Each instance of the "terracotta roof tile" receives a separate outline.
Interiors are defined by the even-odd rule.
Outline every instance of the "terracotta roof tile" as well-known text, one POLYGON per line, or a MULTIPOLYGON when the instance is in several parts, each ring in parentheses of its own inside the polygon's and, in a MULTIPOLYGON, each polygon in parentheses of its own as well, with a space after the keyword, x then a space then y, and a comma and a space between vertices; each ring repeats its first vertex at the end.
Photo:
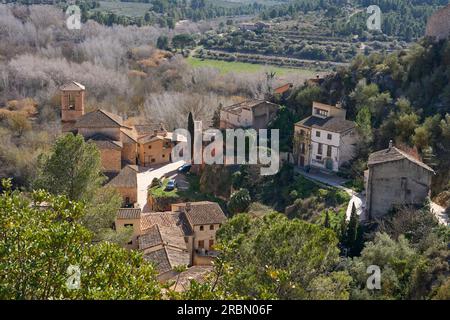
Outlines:
POLYGON ((166 247, 150 252, 145 253, 143 256, 145 260, 150 262, 154 264, 159 274, 165 273, 171 270, 175 267, 183 265, 187 266, 190 263, 189 254, 187 251, 183 251, 166 247))
POLYGON ((270 102, 263 100, 253 99, 251 100, 246 100, 242 102, 229 106, 223 108, 223 111, 229 112, 237 115, 241 114, 243 109, 247 109, 250 110, 259 106, 263 104, 267 104, 273 106, 273 107, 278 109, 279 106, 270 102))
POLYGON ((137 208, 122 208, 117 211, 117 216, 116 214, 117 219, 139 219, 141 215, 141 209, 137 208))
POLYGON ((178 207, 185 212, 185 214, 189 222, 193 226, 197 225, 214 224, 219 224, 223 223, 226 217, 222 210, 218 204, 214 202, 204 201, 200 202, 194 202, 187 205, 191 207, 186 209, 186 203, 181 203, 173 205, 178 207))
POLYGON ((204 283, 207 277, 213 270, 213 266, 193 266, 184 271, 174 277, 170 280, 175 280, 176 284, 174 285, 172 289, 178 292, 181 292, 189 289, 190 285, 193 280, 199 283, 204 283))
POLYGON ((101 134, 97 134, 88 138, 88 141, 91 141, 95 143, 99 149, 108 149, 121 150, 123 146, 122 142, 120 141, 113 140, 101 134))
POLYGON ((123 127, 123 121, 121 117, 115 114, 106 111, 101 109, 99 109, 88 113, 84 115, 78 119, 75 125, 76 128, 106 128, 123 127))
POLYGON ((275 89, 274 88, 274 93, 279 94, 283 94, 288 91, 293 87, 293 84, 292 83, 288 83, 286 84, 275 89))

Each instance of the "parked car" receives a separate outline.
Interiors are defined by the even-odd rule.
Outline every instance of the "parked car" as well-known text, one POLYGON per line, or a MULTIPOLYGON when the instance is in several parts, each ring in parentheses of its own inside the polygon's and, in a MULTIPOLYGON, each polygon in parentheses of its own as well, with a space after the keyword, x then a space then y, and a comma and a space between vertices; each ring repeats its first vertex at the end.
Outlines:
POLYGON ((178 167, 178 172, 181 173, 185 173, 189 172, 192 166, 191 164, 186 164, 182 165, 179 169, 178 167))
POLYGON ((165 191, 171 191, 175 189, 177 185, 175 180, 174 179, 170 179, 165 188, 165 191))

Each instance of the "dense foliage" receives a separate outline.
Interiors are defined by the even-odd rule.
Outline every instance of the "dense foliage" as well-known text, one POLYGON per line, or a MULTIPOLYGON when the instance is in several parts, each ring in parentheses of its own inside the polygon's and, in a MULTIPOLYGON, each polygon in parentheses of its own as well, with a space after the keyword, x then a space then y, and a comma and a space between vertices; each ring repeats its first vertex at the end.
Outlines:
POLYGON ((139 253, 125 250, 114 244, 106 242, 92 245, 92 233, 79 223, 85 213, 83 204, 71 201, 66 196, 54 196, 42 191, 37 191, 28 196, 17 191, 11 191, 9 181, 4 181, 3 192, 0 196, 0 276, 2 280, 0 299, 156 299, 161 297, 160 289, 153 266, 143 260, 139 253), (69 266, 76 266, 80 272, 79 279, 73 279, 75 269, 70 269, 69 266), (71 289, 70 284, 79 284, 79 289, 71 289))

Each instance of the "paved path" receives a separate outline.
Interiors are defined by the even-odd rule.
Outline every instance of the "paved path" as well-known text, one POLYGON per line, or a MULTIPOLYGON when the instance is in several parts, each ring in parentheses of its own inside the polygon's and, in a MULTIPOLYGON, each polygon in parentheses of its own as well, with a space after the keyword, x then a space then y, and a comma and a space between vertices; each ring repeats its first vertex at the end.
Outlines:
POLYGON ((157 166, 149 168, 142 172, 138 173, 137 178, 138 193, 137 194, 137 200, 139 207, 143 209, 144 212, 148 211, 147 204, 147 193, 148 187, 151 183, 154 178, 158 178, 159 179, 166 175, 170 173, 175 173, 178 168, 182 166, 186 162, 182 161, 178 161, 180 162, 171 163, 161 166, 157 166))
MULTIPOLYGON (((364 212, 365 206, 365 196, 361 193, 357 193, 353 190, 342 185, 347 181, 343 179, 332 174, 327 174, 319 171, 317 172, 306 172, 299 168, 295 168, 295 171, 301 174, 305 177, 320 183, 338 188, 345 191, 352 197, 348 205, 346 213, 346 219, 349 220, 351 215, 353 204, 355 205, 357 215, 360 217, 360 222, 366 219, 364 212)), ((450 220, 449 216, 445 213, 446 209, 433 202, 431 204, 431 212, 435 215, 438 220, 440 224, 450 226, 450 220)))
POLYGON ((319 171, 307 172, 299 168, 295 168, 295 171, 299 173, 305 177, 319 183, 330 186, 335 187, 344 191, 352 197, 348 204, 346 212, 346 219, 349 220, 351 215, 353 205, 355 205, 357 215, 359 216, 361 220, 365 219, 364 213, 365 199, 364 195, 361 193, 357 193, 353 190, 342 185, 348 180, 346 180, 333 174, 330 174, 319 171))
POLYGON ((445 213, 446 209, 439 205, 433 202, 431 202, 431 210, 438 220, 440 224, 448 226, 450 226, 450 220, 447 214, 445 213))

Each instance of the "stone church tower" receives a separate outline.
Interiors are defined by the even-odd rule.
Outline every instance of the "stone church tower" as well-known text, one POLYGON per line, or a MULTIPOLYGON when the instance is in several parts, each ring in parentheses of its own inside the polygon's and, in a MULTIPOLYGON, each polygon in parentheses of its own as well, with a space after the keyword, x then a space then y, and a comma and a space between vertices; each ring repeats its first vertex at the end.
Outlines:
POLYGON ((75 123, 80 117, 84 115, 85 105, 84 106, 85 92, 85 87, 79 83, 73 81, 60 87, 61 93, 61 112, 62 132, 68 132, 72 131, 75 123))

